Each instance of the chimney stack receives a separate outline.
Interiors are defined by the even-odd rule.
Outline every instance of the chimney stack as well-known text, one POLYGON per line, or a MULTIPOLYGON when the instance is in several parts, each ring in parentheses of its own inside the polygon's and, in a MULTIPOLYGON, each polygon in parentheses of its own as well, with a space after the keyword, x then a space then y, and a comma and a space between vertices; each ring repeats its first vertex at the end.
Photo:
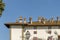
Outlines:
POLYGON ((58 15, 57 17, 57 20, 58 22, 60 17, 58 15))
POLYGON ((38 20, 38 22, 41 22, 41 17, 39 15, 38 20))
POLYGON ((26 23, 26 18, 24 18, 24 23, 26 23))
POLYGON ((44 25, 45 24, 45 20, 46 21, 44 17, 42 17, 41 21, 44 25))
POLYGON ((32 25, 32 17, 29 17, 29 21, 32 25))
POLYGON ((19 21, 21 24, 23 20, 22 16, 20 16, 19 21))
POLYGON ((40 17, 38 17, 38 22, 40 22, 44 24, 46 23, 47 19, 43 17, 38 16, 40 17))
POLYGON ((54 21, 54 18, 52 16, 49 21, 52 22, 54 21))

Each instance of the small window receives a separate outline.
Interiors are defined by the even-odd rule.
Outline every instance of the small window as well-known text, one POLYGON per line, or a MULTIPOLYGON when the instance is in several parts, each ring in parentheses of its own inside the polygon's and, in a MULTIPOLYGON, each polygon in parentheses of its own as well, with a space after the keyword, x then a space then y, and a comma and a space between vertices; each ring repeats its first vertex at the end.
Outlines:
POLYGON ((35 27, 34 25, 34 29, 37 29, 36 25, 35 27))
POLYGON ((53 26, 52 29, 59 29, 59 26, 53 26))
POLYGON ((37 34, 37 31, 34 31, 34 34, 37 34))
POLYGON ((48 29, 51 29, 53 27, 49 26, 48 25, 48 29))
POLYGON ((58 29, 60 29, 60 26, 58 26, 58 29))

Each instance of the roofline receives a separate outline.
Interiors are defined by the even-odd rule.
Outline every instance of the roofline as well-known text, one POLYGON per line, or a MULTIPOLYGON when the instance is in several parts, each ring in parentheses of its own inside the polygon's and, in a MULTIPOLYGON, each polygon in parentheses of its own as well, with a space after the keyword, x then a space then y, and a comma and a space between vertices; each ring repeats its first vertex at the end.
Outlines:
POLYGON ((24 26, 22 25, 26 26, 27 24, 28 23, 22 24, 24 23, 5 23, 4 25, 8 28, 10 28, 11 25, 17 25, 24 26))
POLYGON ((10 28, 11 25, 15 25, 24 26, 60 26, 60 24, 35 24, 23 23, 5 23, 4 26, 5 24, 7 28, 10 28))

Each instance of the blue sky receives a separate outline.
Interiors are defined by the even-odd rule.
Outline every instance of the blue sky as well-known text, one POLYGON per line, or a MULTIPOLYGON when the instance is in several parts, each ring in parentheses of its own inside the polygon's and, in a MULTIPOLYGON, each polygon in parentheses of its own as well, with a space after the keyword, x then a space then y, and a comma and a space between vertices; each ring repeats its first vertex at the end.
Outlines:
POLYGON ((48 18, 48 19, 52 17, 51 16, 57 17, 55 16, 60 16, 60 0, 2 0, 4 1, 6 6, 5 5, 5 9, 1 17, 0 18, 0 40, 9 40, 10 36, 9 38, 9 30, 4 24, 4 23, 9 22, 15 22, 17 18, 20 18, 18 17, 22 16, 27 18, 27 22, 30 15, 31 17, 32 15, 33 21, 36 21, 38 16, 42 16, 48 18))

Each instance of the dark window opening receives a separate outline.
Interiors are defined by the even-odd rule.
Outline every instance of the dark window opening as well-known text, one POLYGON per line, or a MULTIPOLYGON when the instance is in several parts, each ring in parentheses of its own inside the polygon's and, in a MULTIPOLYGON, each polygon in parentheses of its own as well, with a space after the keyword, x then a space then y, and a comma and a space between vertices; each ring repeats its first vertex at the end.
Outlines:
POLYGON ((48 25, 48 29, 51 29, 53 27, 49 26, 48 25))
POLYGON ((34 34, 37 34, 37 31, 34 31, 34 34))

